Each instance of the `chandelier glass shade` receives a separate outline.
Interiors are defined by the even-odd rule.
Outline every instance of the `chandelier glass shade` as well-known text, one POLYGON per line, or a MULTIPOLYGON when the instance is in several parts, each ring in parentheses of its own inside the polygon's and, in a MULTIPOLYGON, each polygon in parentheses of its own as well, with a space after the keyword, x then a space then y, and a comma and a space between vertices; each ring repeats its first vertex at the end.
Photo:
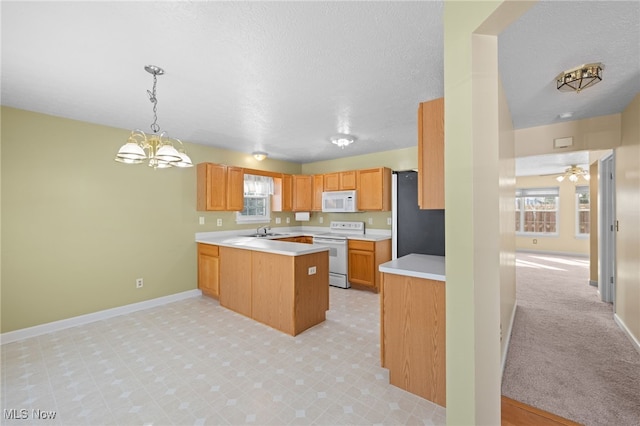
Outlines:
POLYGON ((353 143, 356 139, 354 136, 346 134, 338 134, 336 135, 331 137, 330 140, 332 143, 343 149, 347 146, 353 143))
POLYGON ((162 68, 152 65, 147 65, 144 69, 153 75, 154 81, 152 91, 148 91, 149 98, 153 105, 154 120, 150 127, 153 133, 148 134, 138 129, 132 131, 127 141, 119 150, 114 160, 126 164, 140 164, 147 160, 149 166, 155 169, 160 168, 180 167, 184 168, 193 166, 192 161, 186 153, 183 143, 178 139, 168 137, 166 132, 160 132, 160 128, 157 122, 157 102, 156 93, 157 75, 161 75, 165 73, 162 68))
POLYGON ((578 182, 581 177, 588 182, 590 180, 590 176, 588 172, 581 167, 576 165, 571 165, 571 167, 567 168, 564 174, 556 177, 557 182, 562 182, 565 178, 574 183, 578 182))
POLYGON ((604 67, 603 63, 592 63, 582 65, 573 69, 562 72, 556 77, 557 89, 561 91, 574 91, 577 93, 586 88, 593 86, 602 80, 602 75, 604 67))

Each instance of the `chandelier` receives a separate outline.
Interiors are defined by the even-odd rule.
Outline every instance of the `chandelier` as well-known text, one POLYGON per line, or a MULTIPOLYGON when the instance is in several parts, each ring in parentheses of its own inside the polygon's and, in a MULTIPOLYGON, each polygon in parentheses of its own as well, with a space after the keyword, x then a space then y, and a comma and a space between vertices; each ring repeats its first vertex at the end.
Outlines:
POLYGON ((567 71, 562 72, 556 77, 557 89, 561 91, 574 91, 577 93, 586 88, 593 86, 602 80, 602 72, 604 68, 604 64, 600 63, 593 63, 589 64, 585 64, 567 71))
POLYGON ((342 149, 354 142, 355 142, 356 138, 354 136, 340 133, 330 138, 330 141, 342 149))
POLYGON ((567 168, 562 175, 556 177, 557 182, 562 182, 566 177, 570 181, 574 183, 578 182, 579 178, 581 177, 587 181, 591 180, 588 172, 581 167, 575 165, 571 165, 571 167, 567 168))
POLYGON ((156 92, 157 76, 164 74, 164 70, 158 66, 152 65, 146 65, 145 70, 153 75, 153 87, 152 91, 147 91, 150 100, 153 104, 153 114, 154 120, 150 127, 153 133, 147 134, 142 131, 137 129, 132 131, 127 142, 119 150, 114 160, 126 164, 139 164, 148 159, 148 165, 155 169, 159 168, 180 167, 193 167, 191 159, 186 154, 183 143, 178 139, 168 137, 166 132, 160 132, 160 127, 157 123, 157 102, 156 92), (179 147, 177 149, 174 144, 179 147))

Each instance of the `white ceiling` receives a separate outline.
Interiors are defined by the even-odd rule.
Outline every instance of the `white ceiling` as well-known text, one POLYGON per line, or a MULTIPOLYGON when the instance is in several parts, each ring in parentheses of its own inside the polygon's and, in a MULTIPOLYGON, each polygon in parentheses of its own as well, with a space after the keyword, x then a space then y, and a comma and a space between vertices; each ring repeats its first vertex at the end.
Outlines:
MULTIPOLYGON (((417 139, 417 103, 443 96, 443 3, 434 1, 398 2, 2 2, 2 104, 9 106, 121 128, 149 130, 153 110, 146 93, 152 86, 152 76, 144 71, 144 65, 156 64, 167 72, 158 78, 158 124, 172 136, 187 141, 249 153, 256 150, 269 152, 269 157, 302 163, 415 146, 417 139), (341 151, 327 140, 334 133, 352 133, 359 141, 341 151)), ((640 89, 640 2, 553 1, 539 3, 499 37, 501 74, 516 129, 558 122, 559 113, 573 111, 576 119, 621 112, 640 89), (605 63, 604 82, 579 94, 556 92, 553 79, 563 69, 594 61, 605 63)), ((195 162, 216 160, 193 158, 195 162)))

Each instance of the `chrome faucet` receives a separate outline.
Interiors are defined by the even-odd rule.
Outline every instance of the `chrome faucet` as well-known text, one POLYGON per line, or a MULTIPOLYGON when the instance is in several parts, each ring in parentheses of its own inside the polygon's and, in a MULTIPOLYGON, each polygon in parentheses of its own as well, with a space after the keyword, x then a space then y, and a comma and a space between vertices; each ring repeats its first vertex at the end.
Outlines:
POLYGON ((261 230, 262 230, 265 235, 267 234, 267 231, 271 229, 271 227, 267 225, 267 226, 258 227, 256 233, 259 234, 261 230))

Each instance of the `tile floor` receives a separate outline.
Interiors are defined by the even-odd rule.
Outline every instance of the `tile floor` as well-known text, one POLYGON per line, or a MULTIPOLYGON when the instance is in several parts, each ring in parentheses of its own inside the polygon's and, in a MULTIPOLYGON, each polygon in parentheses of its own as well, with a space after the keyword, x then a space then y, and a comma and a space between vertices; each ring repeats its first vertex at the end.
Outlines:
POLYGON ((369 292, 331 288, 328 320, 294 338, 221 307, 213 298, 198 297, 13 343, 2 345, 2 424, 117 425, 201 425, 205 424, 302 425, 382 424, 387 425, 418 425, 445 424, 445 409, 388 384, 388 371, 379 366, 379 296, 369 292), (37 420, 38 415, 45 417, 55 411, 55 419, 37 420))

